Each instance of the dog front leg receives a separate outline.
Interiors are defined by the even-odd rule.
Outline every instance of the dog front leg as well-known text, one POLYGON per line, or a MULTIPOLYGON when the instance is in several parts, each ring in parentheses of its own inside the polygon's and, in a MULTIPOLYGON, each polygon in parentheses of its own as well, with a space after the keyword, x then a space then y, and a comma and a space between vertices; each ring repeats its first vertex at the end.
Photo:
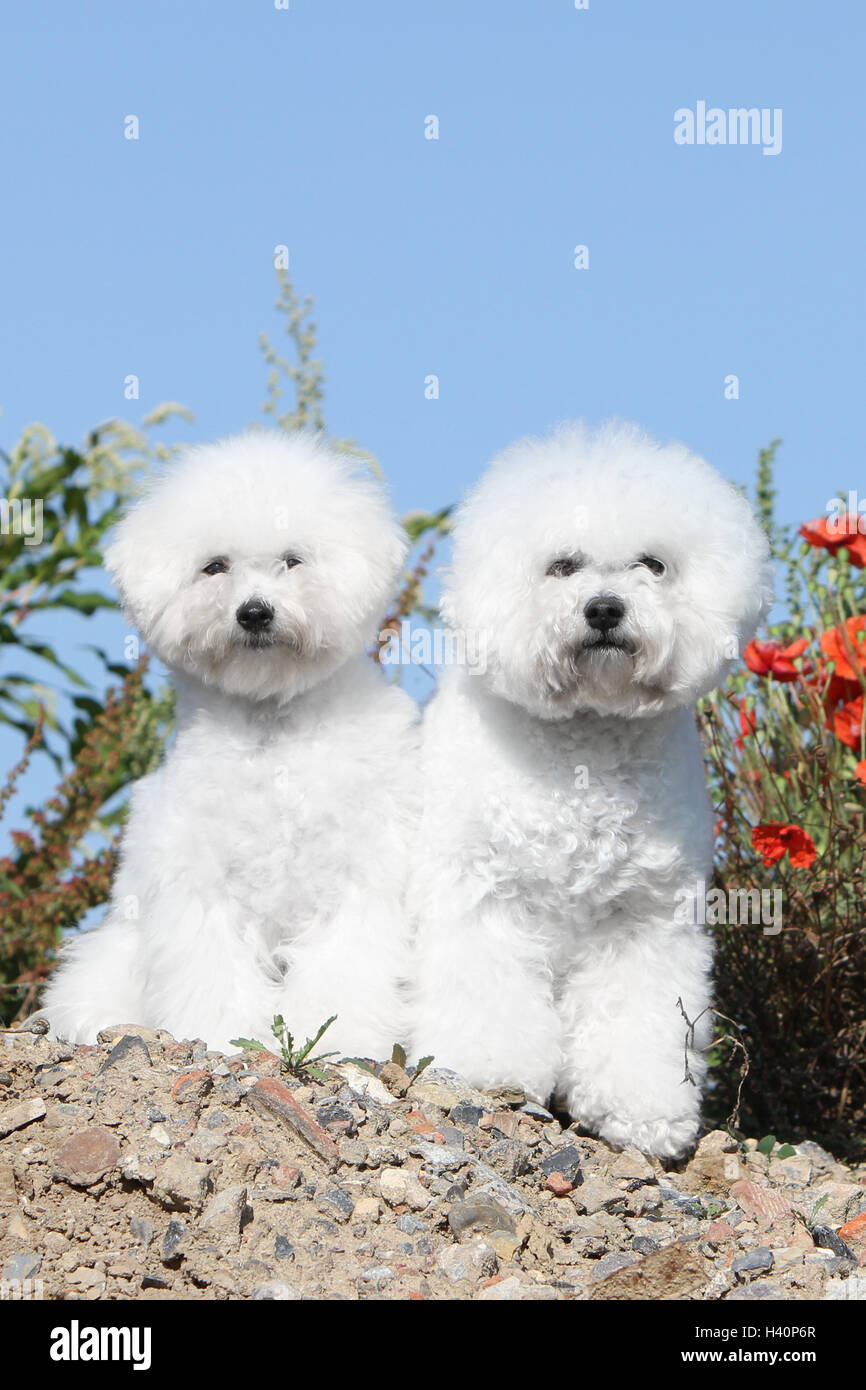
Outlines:
POLYGON ((695 1141, 700 1121, 701 1085, 707 1068, 703 1053, 712 1035, 710 1015, 703 1013, 693 1035, 677 1001, 693 1022, 710 1004, 711 945, 699 928, 675 925, 663 920, 630 920, 623 916, 596 931, 570 969, 558 1003, 563 1022, 565 1061, 556 1092, 571 1115, 611 1143, 659 1155, 678 1156, 695 1141))
POLYGON ((487 898, 470 907, 450 895, 426 907, 417 938, 413 1018, 413 1045, 416 1053, 432 1054, 437 1064, 455 1070, 479 1088, 505 1083, 521 1087, 528 1095, 544 1102, 552 1092, 561 1061, 559 1020, 553 1002, 551 975, 542 944, 521 919, 512 899, 487 898))

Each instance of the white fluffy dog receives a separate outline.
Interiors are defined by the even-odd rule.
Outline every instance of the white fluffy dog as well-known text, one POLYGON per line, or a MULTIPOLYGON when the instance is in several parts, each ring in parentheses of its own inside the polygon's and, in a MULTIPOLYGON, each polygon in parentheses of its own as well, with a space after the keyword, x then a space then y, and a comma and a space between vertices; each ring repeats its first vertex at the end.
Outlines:
POLYGON ((224 1050, 238 1034, 270 1041, 273 1015, 281 1013, 297 1038, 312 1034, 331 1013, 339 1016, 322 1045, 380 1057, 404 1034, 400 984, 406 965, 404 894, 415 779, 415 708, 363 651, 385 611, 405 552, 405 537, 376 484, 311 436, 257 431, 189 452, 124 519, 105 557, 128 614, 154 653, 172 670, 177 690, 177 736, 159 770, 135 785, 110 912, 102 925, 71 940, 48 987, 43 1007, 56 1036, 90 1042, 101 1027, 126 1021, 164 1028, 224 1050))
POLYGON ((455 633, 473 633, 487 665, 447 672, 426 716, 422 760, 426 802, 412 895, 418 922, 414 1043, 479 1084, 516 1083, 540 1100, 555 1094, 573 1117, 611 1142, 675 1156, 693 1142, 699 1123, 700 1091, 685 1079, 685 1063, 700 1082, 712 1023, 706 1014, 691 1039, 677 1000, 694 1021, 710 1003, 711 942, 683 905, 710 874, 714 835, 692 703, 716 685, 772 600, 767 545, 746 500, 702 460, 677 443, 661 447, 632 427, 614 423, 593 434, 579 425, 515 444, 497 459, 458 513, 443 615, 455 633))

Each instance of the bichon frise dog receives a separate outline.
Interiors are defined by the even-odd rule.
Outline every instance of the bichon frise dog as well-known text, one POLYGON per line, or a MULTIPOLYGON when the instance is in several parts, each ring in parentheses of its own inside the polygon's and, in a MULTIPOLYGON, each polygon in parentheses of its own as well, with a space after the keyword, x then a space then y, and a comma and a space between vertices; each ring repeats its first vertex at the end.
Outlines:
POLYGON ((699 1082, 712 1026, 706 1013, 691 1039, 677 1000, 694 1021, 710 1003, 711 942, 684 905, 710 873, 714 833, 692 703, 718 683, 772 600, 767 544, 746 500, 708 465, 678 443, 661 447, 630 425, 610 424, 594 434, 579 425, 515 444, 496 460, 457 515, 443 615, 454 633, 472 633, 485 662, 447 672, 425 718, 422 759, 425 808, 412 892, 418 922, 414 1043, 481 1086, 513 1082, 541 1100, 554 1094, 572 1116, 610 1142, 675 1156, 695 1139, 701 1093, 684 1079, 686 1063, 699 1082))
POLYGON ((126 516, 105 556, 127 613, 153 652, 171 669, 177 691, 177 734, 161 767, 135 785, 110 911, 104 924, 71 940, 47 989, 43 1008, 57 1037, 92 1042, 98 1029, 125 1021, 163 1028, 224 1051, 238 1034, 270 1041, 273 1016, 280 1012, 296 1036, 312 1035, 330 1014, 339 1016, 323 1045, 376 1057, 388 1054, 403 1029, 401 988, 407 941, 403 901, 415 779, 415 708, 409 697, 388 683, 364 650, 387 606, 407 545, 379 486, 311 436, 257 431, 191 451, 126 516))

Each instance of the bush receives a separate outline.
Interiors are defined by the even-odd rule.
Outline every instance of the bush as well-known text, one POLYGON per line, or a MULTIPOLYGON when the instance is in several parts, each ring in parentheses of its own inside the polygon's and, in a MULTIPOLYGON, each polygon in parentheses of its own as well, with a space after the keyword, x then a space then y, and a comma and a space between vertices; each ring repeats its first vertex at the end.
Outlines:
MULTIPOLYGON (((863 728, 866 675, 866 518, 851 513, 807 523, 794 536, 777 528, 772 517, 772 467, 775 445, 759 457, 758 500, 784 580, 787 615, 746 648, 743 665, 722 689, 701 702, 700 712, 711 791, 717 815, 715 882, 727 903, 737 891, 782 892, 781 928, 730 924, 718 913, 717 998, 719 1007, 740 1029, 750 1058, 739 1123, 750 1133, 774 1131, 787 1140, 816 1139, 838 1152, 861 1156, 866 1144, 866 900, 864 877, 866 794, 866 733, 863 728)), ((739 1074, 726 1045, 716 1051, 711 1108, 719 1121, 736 1107, 739 1074)))

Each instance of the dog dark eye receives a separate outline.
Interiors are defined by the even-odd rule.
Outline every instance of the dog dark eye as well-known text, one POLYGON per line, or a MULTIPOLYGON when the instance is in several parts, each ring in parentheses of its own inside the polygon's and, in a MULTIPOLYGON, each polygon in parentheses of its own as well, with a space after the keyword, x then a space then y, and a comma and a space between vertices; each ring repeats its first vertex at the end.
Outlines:
POLYGON ((551 562, 546 572, 548 576, 560 578, 568 578, 582 568, 583 561, 577 556, 568 557, 561 557, 551 562))
POLYGON ((300 558, 292 554, 287 554, 281 558, 287 569, 291 569, 301 564, 302 562, 300 558))
POLYGON ((230 567, 228 559, 224 557, 217 557, 212 560, 202 568, 202 573, 209 575, 214 575, 227 572, 230 567))
POLYGON ((664 563, 655 557, 646 555, 640 557, 634 564, 648 568, 650 572, 657 576, 663 575, 666 571, 666 567, 664 563))

